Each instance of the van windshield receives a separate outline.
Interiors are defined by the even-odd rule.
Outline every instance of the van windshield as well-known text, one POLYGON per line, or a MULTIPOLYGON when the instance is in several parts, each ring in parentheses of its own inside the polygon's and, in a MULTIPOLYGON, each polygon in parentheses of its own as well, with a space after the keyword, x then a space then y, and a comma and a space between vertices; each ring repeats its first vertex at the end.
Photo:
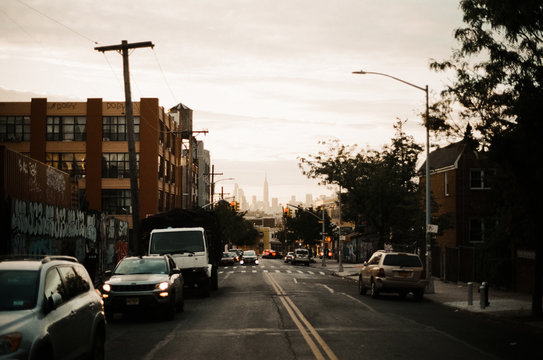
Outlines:
POLYGON ((150 245, 150 254, 163 254, 172 253, 195 252, 200 252, 204 251, 204 241, 202 231, 173 231, 171 232, 159 232, 151 234, 150 245))

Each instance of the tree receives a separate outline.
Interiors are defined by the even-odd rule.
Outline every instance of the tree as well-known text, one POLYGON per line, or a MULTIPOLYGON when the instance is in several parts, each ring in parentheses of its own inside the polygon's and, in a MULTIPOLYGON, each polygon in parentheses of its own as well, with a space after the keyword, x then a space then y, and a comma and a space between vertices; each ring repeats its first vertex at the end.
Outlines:
POLYGON ((247 246, 254 247, 258 240, 259 233, 250 222, 244 219, 244 213, 236 212, 227 201, 221 201, 214 207, 213 212, 217 215, 219 222, 223 240, 225 245, 247 246))
POLYGON ((359 223, 368 222, 378 231, 380 249, 384 247, 384 243, 390 241, 401 244, 410 244, 424 238, 424 218, 422 207, 420 190, 416 181, 416 161, 422 148, 414 142, 413 138, 403 132, 403 121, 398 121, 394 126, 396 134, 391 143, 379 151, 374 150, 358 151, 356 146, 345 146, 334 140, 327 152, 320 152, 316 155, 310 155, 306 158, 301 158, 300 166, 304 175, 321 180, 323 184, 337 184, 347 191, 342 197, 345 218, 359 223))
MULTIPOLYGON (((454 51, 450 60, 440 62, 434 61, 431 68, 443 71, 453 71, 456 77, 442 94, 441 114, 451 114, 451 104, 461 104, 460 119, 471 123, 483 142, 483 150, 488 150, 490 156, 500 167, 501 180, 496 182, 500 187, 498 194, 502 195, 496 208, 502 233, 515 247, 530 248, 535 251, 535 264, 532 299, 532 312, 536 315, 543 315, 542 301, 543 265, 543 244, 536 225, 543 215, 541 204, 543 196, 541 187, 536 185, 543 175, 535 154, 539 153, 540 136, 543 132, 543 123, 540 119, 543 107, 543 3, 539 0, 463 0, 459 3, 464 14, 465 27, 456 30, 454 35, 461 47, 454 51)), ((432 128, 442 132, 451 131, 451 119, 443 119, 432 128)), ((503 246, 501 239, 495 238, 496 246, 503 246)))
MULTIPOLYGON (((293 217, 285 217, 285 231, 288 231, 288 241, 291 247, 297 246, 294 242, 302 239, 304 246, 306 245, 313 249, 316 245, 321 243, 322 239, 322 225, 321 221, 322 217, 322 207, 315 209, 311 208, 301 208, 295 211, 293 217)), ((325 210, 324 229, 327 234, 333 234, 336 230, 336 226, 331 223, 330 217, 325 210)), ((280 235, 284 237, 284 232, 280 235)))

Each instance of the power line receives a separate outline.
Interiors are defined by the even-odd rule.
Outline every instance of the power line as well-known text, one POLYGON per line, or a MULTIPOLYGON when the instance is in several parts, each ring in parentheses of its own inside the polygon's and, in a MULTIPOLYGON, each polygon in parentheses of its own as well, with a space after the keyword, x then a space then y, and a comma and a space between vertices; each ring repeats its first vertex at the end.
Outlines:
POLYGON ((175 104, 177 98, 174 93, 168 82, 164 72, 160 63, 157 56, 156 52, 153 47, 153 49, 152 50, 156 61, 159 68, 162 74, 164 80, 169 90, 172 97, 172 99, 174 102, 175 104))
POLYGON ((76 30, 51 17, 35 8, 20 0, 17 0, 19 3, 27 7, 41 15, 46 18, 52 21, 65 28, 83 38, 95 44, 99 43, 88 37, 76 30))

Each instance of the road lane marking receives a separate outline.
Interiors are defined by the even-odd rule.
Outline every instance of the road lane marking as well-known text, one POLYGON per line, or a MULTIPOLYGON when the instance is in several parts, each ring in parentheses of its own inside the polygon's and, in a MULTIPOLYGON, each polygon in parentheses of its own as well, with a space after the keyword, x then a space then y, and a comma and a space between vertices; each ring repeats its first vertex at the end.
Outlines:
POLYGON ((293 278, 293 281, 296 285, 297 283, 297 279, 295 278, 293 278))
POLYGON ((286 293, 270 274, 266 274, 266 275, 279 298, 291 318, 297 327, 317 360, 326 360, 326 358, 308 333, 308 330, 319 345, 330 360, 339 360, 333 352, 310 323, 287 295, 286 293), (305 327, 301 324, 305 324, 305 327))
POLYGON ((308 271, 308 275, 309 274, 313 275, 315 273, 311 271, 308 271))
POLYGON ((303 274, 303 272, 299 270, 297 270, 298 273, 303 274))
POLYGON ((252 270, 252 273, 257 273, 257 270, 252 270))
POLYGON ((276 273, 280 273, 280 270, 275 270, 276 273))
POLYGON ((365 307, 370 311, 375 313, 376 311, 370 306, 360 300, 355 298, 352 296, 345 293, 340 293, 347 297, 361 304, 365 307))
POLYGON ((293 272, 291 270, 287 270, 287 273, 291 274, 293 272))
POLYGON ((320 285, 327 289, 329 292, 333 294, 334 292, 335 294, 335 291, 326 285, 324 284, 318 284, 320 285))
POLYGON ((318 274, 325 275, 325 273, 321 271, 322 272, 318 272, 320 273, 318 274))

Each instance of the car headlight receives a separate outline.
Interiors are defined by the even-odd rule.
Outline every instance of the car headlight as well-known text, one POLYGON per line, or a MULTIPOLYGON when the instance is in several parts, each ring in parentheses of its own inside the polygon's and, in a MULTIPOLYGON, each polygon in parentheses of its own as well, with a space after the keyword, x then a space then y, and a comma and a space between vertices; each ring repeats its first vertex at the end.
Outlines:
POLYGON ((6 335, 0 336, 0 355, 8 354, 17 351, 21 342, 22 338, 22 334, 20 333, 12 333, 6 335))
POLYGON ((107 283, 105 284, 103 284, 102 289, 106 292, 110 292, 111 290, 111 285, 107 283))
POLYGON ((158 284, 157 284, 156 288, 162 291, 163 291, 167 290, 170 286, 171 285, 167 282, 162 282, 158 284))

